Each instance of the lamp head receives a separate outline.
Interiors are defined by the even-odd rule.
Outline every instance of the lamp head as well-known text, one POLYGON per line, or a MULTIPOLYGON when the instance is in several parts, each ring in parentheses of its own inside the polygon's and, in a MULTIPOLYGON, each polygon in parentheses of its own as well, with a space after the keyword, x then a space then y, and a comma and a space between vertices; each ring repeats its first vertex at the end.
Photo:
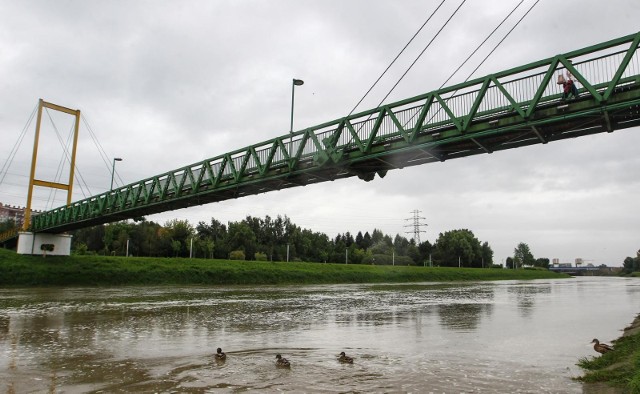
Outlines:
POLYGON ((299 79, 293 79, 293 84, 297 86, 300 86, 304 84, 304 81, 299 79))

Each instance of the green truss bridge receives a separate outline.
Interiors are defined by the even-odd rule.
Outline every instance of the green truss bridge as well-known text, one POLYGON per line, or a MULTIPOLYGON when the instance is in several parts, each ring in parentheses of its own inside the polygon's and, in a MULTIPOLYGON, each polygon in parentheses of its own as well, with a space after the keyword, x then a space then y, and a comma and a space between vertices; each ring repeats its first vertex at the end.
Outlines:
POLYGON ((354 176, 370 182, 376 174, 382 177, 390 170, 514 148, 628 128, 640 125, 640 33, 630 35, 479 78, 338 119, 236 150, 155 176, 36 215, 32 219, 30 231, 55 233, 187 207, 354 176), (580 95, 577 99, 561 100, 562 87, 557 84, 557 75, 567 71, 575 77, 580 95))

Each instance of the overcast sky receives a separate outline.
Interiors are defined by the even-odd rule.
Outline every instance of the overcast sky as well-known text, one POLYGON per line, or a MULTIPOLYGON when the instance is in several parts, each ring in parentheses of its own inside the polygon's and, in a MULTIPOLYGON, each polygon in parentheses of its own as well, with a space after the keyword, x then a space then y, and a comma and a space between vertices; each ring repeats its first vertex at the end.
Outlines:
MULTIPOLYGON (((0 163, 4 170, 15 144, 25 129, 26 133, 0 187, 0 203, 25 206, 35 121, 28 121, 39 99, 83 111, 77 165, 83 180, 76 185, 73 200, 84 198, 79 185, 94 195, 110 189, 112 157, 124 159, 116 165, 118 185, 126 184, 288 133, 290 119, 292 78, 304 79, 304 85, 296 88, 294 130, 346 116, 441 1, 316 0, 268 1, 0 1, 0 163), (107 155, 103 159, 91 133, 107 155)), ((587 263, 617 265, 640 249, 640 129, 631 129, 392 171, 385 178, 367 182, 355 178, 297 188, 150 216, 150 220, 188 219, 191 224, 216 218, 224 223, 251 217, 286 215, 299 226, 330 235, 379 229, 390 235, 410 231, 412 212, 419 209, 423 225, 421 239, 434 242, 440 233, 465 227, 494 249, 494 261, 501 264, 521 241, 528 244, 535 257, 559 258, 564 263, 582 257, 587 263)), ((638 0, 568 1, 541 0, 474 76, 480 76, 637 32, 640 8, 638 0)), ((500 21, 518 4, 519 0, 468 0, 385 102, 396 101, 437 89, 500 21)), ((358 110, 375 107, 461 2, 448 0, 358 110)), ((71 128, 70 117, 50 112, 45 116, 37 177, 52 181, 63 153, 54 131, 66 139, 71 128)), ((461 82, 536 0, 525 0, 508 22, 450 83, 461 82)), ((33 208, 43 209, 64 205, 62 192, 50 201, 50 190, 38 190, 33 208)))

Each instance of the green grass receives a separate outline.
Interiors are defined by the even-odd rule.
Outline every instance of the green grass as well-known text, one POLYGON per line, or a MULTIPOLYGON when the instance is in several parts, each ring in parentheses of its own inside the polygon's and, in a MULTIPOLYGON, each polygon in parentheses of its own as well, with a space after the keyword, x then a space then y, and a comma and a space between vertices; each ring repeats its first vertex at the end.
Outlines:
MULTIPOLYGON (((632 333, 628 333, 614 341, 614 350, 598 357, 587 357, 580 359, 577 365, 587 371, 584 376, 579 379, 585 382, 605 382, 613 386, 618 387, 630 393, 636 394, 640 394, 640 329, 635 329, 632 333)), ((634 326, 640 327, 640 317, 637 317, 634 326)))
POLYGON ((227 284, 318 284, 441 281, 464 281, 524 279, 563 278, 568 276, 547 271, 529 270, 442 268, 305 263, 241 261, 170 258, 113 257, 97 256, 34 256, 18 255, 11 251, 0 249, 0 285, 7 286, 129 285, 198 284, 212 285, 227 284))

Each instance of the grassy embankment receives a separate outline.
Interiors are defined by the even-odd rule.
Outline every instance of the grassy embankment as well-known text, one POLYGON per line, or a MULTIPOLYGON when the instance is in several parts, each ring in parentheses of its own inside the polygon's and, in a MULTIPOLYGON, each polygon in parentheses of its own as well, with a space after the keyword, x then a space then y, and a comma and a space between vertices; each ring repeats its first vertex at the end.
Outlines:
POLYGON ((640 314, 629 327, 625 328, 623 336, 614 341, 614 350, 598 357, 586 357, 579 360, 578 366, 588 371, 580 380, 589 383, 603 382, 621 389, 621 392, 627 392, 636 394, 640 393, 640 314))
POLYGON ((213 285, 220 284, 298 284, 361 283, 488 280, 562 278, 568 276, 542 270, 471 269, 329 264, 212 260, 176 258, 152 258, 89 256, 49 256, 45 257, 18 255, 11 251, 0 249, 0 286, 115 285, 138 285, 191 284, 213 285))

